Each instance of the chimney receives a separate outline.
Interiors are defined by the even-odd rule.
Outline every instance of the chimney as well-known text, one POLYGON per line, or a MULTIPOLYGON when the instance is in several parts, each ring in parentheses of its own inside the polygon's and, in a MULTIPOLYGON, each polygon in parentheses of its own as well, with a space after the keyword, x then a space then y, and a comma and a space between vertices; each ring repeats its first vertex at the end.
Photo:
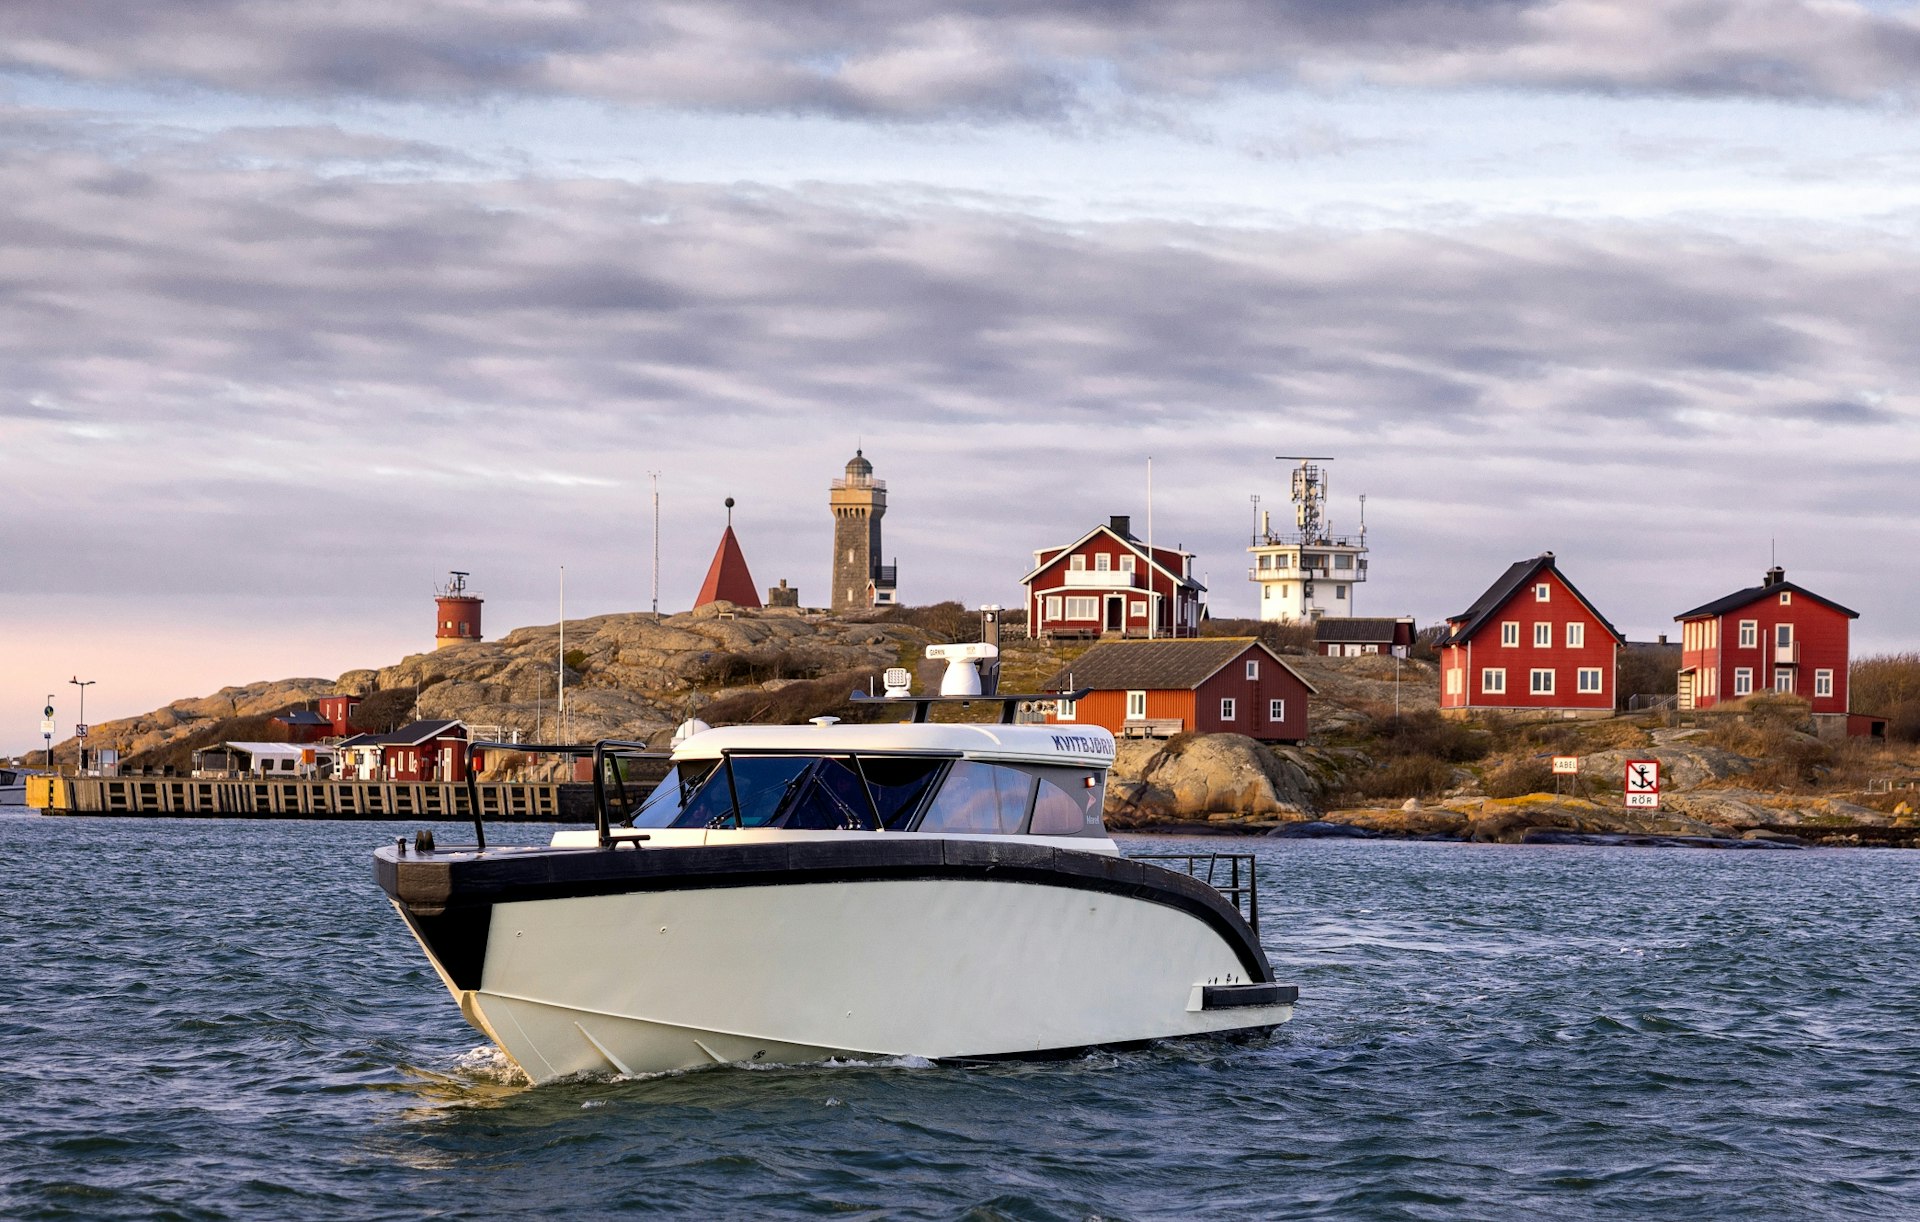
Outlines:
POLYGON ((1784 583, 1784 569, 1776 564, 1767 570, 1763 583, 1763 587, 1771 587, 1784 583))
POLYGON ((1131 539, 1130 524, 1130 515, 1111 515, 1109 524, 1112 531, 1125 539, 1131 539))

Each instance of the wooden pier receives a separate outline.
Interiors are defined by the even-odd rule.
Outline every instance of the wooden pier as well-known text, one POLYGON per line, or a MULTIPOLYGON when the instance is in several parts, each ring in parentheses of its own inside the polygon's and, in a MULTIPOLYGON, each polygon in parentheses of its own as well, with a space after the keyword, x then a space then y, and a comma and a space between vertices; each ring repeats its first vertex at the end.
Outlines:
MULTIPOLYGON (((28 777, 27 805, 50 815, 367 820, 418 819, 470 820, 472 816, 468 786, 452 783, 279 779, 222 780, 164 777, 41 777, 28 777)), ((485 821, 589 823, 595 819, 591 784, 543 782, 481 782, 476 786, 485 821)))

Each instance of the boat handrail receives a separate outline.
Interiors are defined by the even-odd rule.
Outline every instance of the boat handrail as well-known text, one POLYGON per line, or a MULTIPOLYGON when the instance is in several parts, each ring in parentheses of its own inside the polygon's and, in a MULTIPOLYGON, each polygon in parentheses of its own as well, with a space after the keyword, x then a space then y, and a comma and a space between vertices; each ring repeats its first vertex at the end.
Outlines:
POLYGON ((1072 691, 1033 693, 997 693, 966 695, 874 695, 857 690, 852 692, 850 700, 860 703, 880 703, 909 704, 913 706, 912 723, 926 723, 930 706, 937 704, 997 703, 1002 706, 999 724, 1013 724, 1018 705, 1025 703, 1075 702, 1086 697, 1091 689, 1083 688, 1072 691))
MULTIPOLYGON (((671 753, 655 750, 649 743, 618 739, 602 739, 589 744, 516 743, 482 740, 468 742, 469 762, 473 751, 501 750, 540 754, 561 754, 576 758, 593 756, 593 781, 596 829, 600 846, 604 848, 612 844, 606 789, 606 761, 610 758, 639 759, 671 759, 671 753)), ((483 811, 478 789, 478 770, 470 766, 466 770, 466 785, 474 826, 477 850, 485 850, 483 811)), ((624 778, 616 777, 623 803, 626 797, 624 778)))
POLYGON ((1259 911, 1256 860, 1254 854, 1216 853, 1154 853, 1128 854, 1128 860, 1158 863, 1180 863, 1185 873, 1219 892, 1239 909, 1257 938, 1259 931, 1259 911), (1224 867, 1225 879, 1217 877, 1224 867))

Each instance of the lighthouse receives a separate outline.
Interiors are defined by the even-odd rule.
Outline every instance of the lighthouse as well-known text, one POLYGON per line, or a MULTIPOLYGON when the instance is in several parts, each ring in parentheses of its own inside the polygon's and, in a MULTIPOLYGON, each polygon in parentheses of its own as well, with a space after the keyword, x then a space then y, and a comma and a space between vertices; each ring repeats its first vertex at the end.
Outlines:
POLYGON ((437 591, 436 649, 468 641, 482 640, 481 619, 482 598, 466 592, 466 579, 470 574, 463 571, 450 571, 450 581, 437 591))

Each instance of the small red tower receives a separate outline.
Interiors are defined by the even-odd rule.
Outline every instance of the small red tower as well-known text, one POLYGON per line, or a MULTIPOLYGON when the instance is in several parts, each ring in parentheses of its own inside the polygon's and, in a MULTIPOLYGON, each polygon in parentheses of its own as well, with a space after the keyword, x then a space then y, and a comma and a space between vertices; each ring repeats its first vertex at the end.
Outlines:
POLYGON ((465 641, 482 639, 481 624, 481 608, 484 601, 480 597, 466 593, 467 572, 451 570, 449 583, 437 593, 436 648, 442 648, 465 641))
POLYGON ((695 603, 695 609, 716 601, 727 601, 746 608, 760 608, 762 604, 742 551, 731 526, 731 515, 735 502, 731 496, 725 499, 727 524, 695 603))

